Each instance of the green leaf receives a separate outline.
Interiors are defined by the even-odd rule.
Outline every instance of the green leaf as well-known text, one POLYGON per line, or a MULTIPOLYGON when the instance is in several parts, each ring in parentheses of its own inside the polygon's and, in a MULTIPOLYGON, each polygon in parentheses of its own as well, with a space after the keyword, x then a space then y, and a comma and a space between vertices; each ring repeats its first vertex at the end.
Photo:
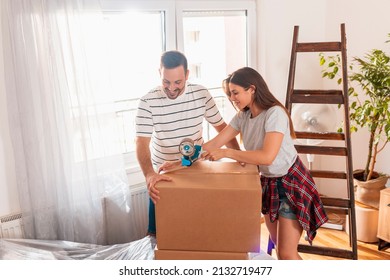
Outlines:
POLYGON ((325 64, 325 62, 326 62, 324 57, 321 57, 320 60, 320 64, 321 66, 325 64))
MULTIPOLYGON (((370 138, 371 143, 366 144, 371 147, 376 143, 383 143, 380 147, 385 146, 390 139, 390 56, 380 49, 373 49, 360 57, 353 57, 352 62, 347 66, 349 71, 347 76, 349 103, 350 132, 355 132, 362 127, 374 136, 370 138)), ((342 60, 339 55, 331 56, 326 56, 322 53, 320 57, 320 63, 324 69, 321 72, 324 78, 332 79, 336 78, 337 85, 340 85, 343 81, 340 72, 342 60)), ((342 132, 342 128, 338 128, 338 132, 342 132)), ((367 164, 369 164, 371 159, 369 156, 367 164)), ((339 105, 338 108, 344 107, 339 105)))

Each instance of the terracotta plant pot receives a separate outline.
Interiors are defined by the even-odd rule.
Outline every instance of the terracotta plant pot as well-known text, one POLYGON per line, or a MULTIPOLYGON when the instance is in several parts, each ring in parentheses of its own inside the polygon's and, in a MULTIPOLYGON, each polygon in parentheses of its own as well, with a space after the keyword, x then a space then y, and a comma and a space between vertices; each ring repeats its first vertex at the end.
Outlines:
POLYGON ((380 176, 379 174, 374 178, 368 181, 362 181, 358 178, 362 178, 363 170, 355 170, 353 176, 354 176, 355 196, 355 200, 359 202, 377 209, 379 208, 380 190, 384 189, 386 184, 389 177, 387 176, 380 176))

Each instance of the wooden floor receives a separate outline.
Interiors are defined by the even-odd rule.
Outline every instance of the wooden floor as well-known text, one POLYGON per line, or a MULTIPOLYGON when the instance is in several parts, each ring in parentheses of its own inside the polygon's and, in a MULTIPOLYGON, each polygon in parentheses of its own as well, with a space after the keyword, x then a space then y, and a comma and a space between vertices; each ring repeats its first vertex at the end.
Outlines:
MULTIPOLYGON (((331 247, 335 247, 344 249, 349 249, 349 238, 348 234, 344 231, 337 230, 331 229, 320 228, 317 233, 317 235, 314 240, 313 245, 331 247)), ((378 251, 378 243, 367 243, 358 241, 358 260, 390 260, 390 248, 384 250, 378 251)), ((308 254, 300 253, 301 257, 305 260, 343 260, 338 258, 324 256, 312 254, 308 254)), ((264 223, 261 223, 261 247, 263 251, 267 251, 268 241, 268 232, 266 227, 264 223)), ((308 242, 304 241, 304 237, 300 240, 302 244, 308 244, 308 242)), ((276 258, 275 250, 272 251, 272 256, 276 258)))

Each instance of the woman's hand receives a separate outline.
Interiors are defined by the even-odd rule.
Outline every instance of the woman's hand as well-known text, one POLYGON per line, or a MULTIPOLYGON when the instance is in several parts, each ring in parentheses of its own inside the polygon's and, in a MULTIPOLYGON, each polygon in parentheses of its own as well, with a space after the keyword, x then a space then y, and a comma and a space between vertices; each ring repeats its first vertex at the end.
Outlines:
POLYGON ((226 157, 226 153, 228 149, 214 149, 216 150, 208 151, 203 151, 202 155, 201 153, 201 158, 204 159, 211 161, 216 161, 222 158, 224 158, 226 157))
POLYGON ((164 172, 163 173, 179 169, 182 167, 180 161, 165 161, 158 169, 158 173, 164 172))
MULTIPOLYGON (((201 153, 201 158, 204 159, 211 161, 216 161, 223 158, 229 158, 233 159, 235 158, 231 155, 233 150, 228 148, 223 148, 225 149, 217 149, 210 151, 203 151, 202 155, 201 153)), ((240 162, 238 161, 239 164, 244 167, 247 164, 244 162, 240 162)))

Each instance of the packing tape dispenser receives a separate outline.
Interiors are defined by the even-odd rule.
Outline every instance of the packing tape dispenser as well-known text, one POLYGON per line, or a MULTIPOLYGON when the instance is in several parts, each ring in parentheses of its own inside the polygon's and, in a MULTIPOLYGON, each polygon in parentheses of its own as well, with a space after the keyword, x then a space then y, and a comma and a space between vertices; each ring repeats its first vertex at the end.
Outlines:
POLYGON ((183 155, 182 160, 181 159, 182 166, 191 166, 193 162, 195 162, 199 157, 201 153, 202 148, 200 145, 196 145, 192 139, 188 138, 184 138, 180 143, 179 148, 180 153, 183 155))

